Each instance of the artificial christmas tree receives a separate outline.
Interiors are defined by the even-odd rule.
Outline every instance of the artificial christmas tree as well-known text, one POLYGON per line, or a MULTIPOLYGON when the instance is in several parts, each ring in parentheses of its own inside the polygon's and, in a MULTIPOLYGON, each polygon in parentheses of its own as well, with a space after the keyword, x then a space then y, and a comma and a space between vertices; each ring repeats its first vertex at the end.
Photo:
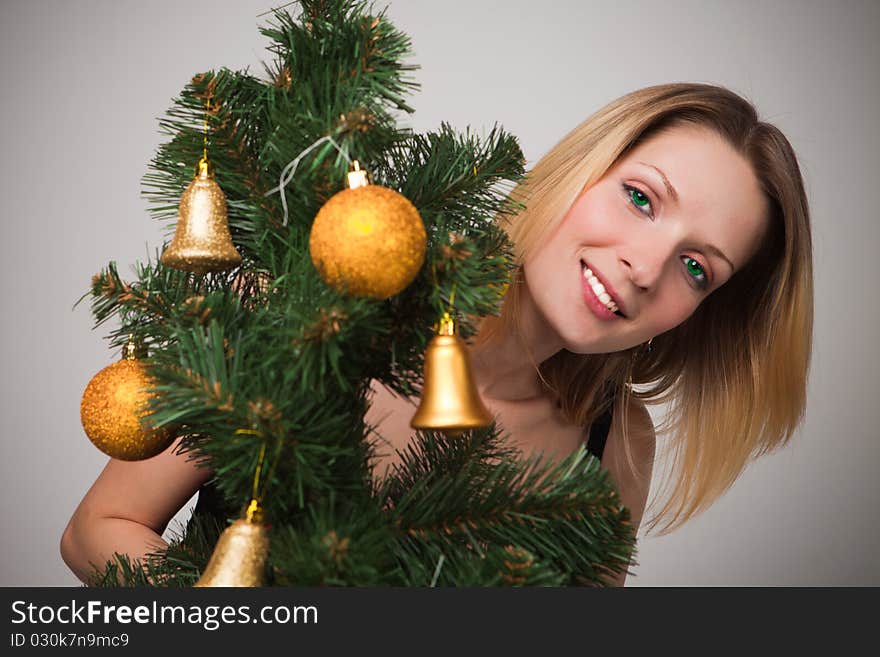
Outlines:
MULTIPOLYGON (((376 481, 371 466, 375 440, 364 420, 371 379, 406 397, 422 394, 426 353, 439 327, 455 328, 439 336, 466 340, 476 332, 476 318, 497 314, 511 272, 512 246, 495 219, 514 216, 519 206, 507 195, 523 175, 524 160, 516 139, 497 126, 483 137, 444 126, 424 135, 397 126, 396 113, 413 111, 404 96, 417 86, 408 78, 409 39, 365 3, 351 0, 303 0, 298 16, 279 9, 263 31, 275 60, 266 67, 267 79, 225 69, 195 75, 161 123, 170 138, 154 158, 144 182, 157 220, 176 219, 182 192, 191 181, 190 164, 209 151, 228 209, 228 227, 242 265, 228 272, 214 267, 179 269, 157 260, 135 266, 135 281, 122 281, 113 262, 92 280, 92 310, 98 324, 118 314, 121 326, 109 336, 116 346, 133 333, 149 347, 150 423, 181 435, 181 450, 203 459, 216 473, 210 493, 219 498, 213 512, 195 512, 184 536, 140 566, 121 557, 105 571, 103 581, 189 586, 228 582, 277 585, 530 585, 595 584, 627 567, 634 543, 627 513, 598 461, 582 450, 554 465, 519 458, 485 413, 466 425, 420 420, 416 439, 387 478, 376 481), (362 165, 370 173, 350 193, 353 202, 333 202, 362 165), (247 573, 223 571, 229 555, 248 554, 247 573)), ((438 377, 444 398, 455 394, 463 376, 438 377)))

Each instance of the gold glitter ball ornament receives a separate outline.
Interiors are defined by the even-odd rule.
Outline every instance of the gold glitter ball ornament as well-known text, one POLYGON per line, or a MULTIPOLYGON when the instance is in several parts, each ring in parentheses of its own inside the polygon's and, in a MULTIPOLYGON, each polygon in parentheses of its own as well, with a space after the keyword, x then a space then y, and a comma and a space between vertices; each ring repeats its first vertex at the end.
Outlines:
POLYGON ((410 284, 418 273, 424 261, 426 249, 426 230, 417 209, 406 197, 395 191, 379 185, 367 184, 338 192, 322 206, 312 225, 309 245, 312 262, 326 283, 340 292, 382 300, 398 294, 410 284))
POLYGON ((81 421, 86 434, 95 446, 110 457, 126 461, 143 460, 156 455, 165 450, 173 440, 174 434, 168 427, 156 430, 142 425, 141 418, 147 411, 148 394, 144 391, 154 382, 147 374, 144 363, 136 359, 123 358, 99 371, 86 386, 81 403, 81 421))

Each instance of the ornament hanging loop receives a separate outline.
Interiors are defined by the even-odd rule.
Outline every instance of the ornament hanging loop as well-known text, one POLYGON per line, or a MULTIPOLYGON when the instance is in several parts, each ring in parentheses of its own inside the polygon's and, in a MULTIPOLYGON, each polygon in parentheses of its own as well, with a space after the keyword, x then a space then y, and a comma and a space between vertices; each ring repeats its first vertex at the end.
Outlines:
POLYGON ((264 513, 263 508, 258 498, 252 498, 249 503, 245 512, 245 519, 252 524, 259 524, 263 522, 264 518, 264 513))
MULTIPOLYGON (((210 112, 211 104, 211 100, 209 96, 206 100, 206 108, 204 116, 203 141, 203 153, 202 160, 207 161, 207 152, 208 130, 208 115, 210 112)), ((199 164, 201 165, 201 159, 199 164)))
POLYGON ((282 226, 286 226, 288 222, 288 209, 286 197, 284 189, 293 177, 300 162, 306 155, 323 143, 328 142, 345 158, 347 162, 351 163, 351 159, 348 155, 333 139, 330 135, 325 135, 317 140, 301 152, 285 166, 280 175, 279 184, 265 193, 264 196, 268 196, 279 192, 283 210, 282 226))

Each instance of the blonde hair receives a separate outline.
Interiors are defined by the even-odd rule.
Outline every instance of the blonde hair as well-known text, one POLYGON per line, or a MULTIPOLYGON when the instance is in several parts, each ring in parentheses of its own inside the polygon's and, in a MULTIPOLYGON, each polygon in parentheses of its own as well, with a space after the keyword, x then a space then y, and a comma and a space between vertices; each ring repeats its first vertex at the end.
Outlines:
POLYGON ((653 339, 650 353, 637 347, 609 354, 575 354, 564 349, 535 367, 548 392, 556 396, 565 419, 582 427, 592 423, 614 401, 614 414, 623 420, 624 447, 631 470, 635 471, 625 419, 629 394, 649 404, 669 403, 668 412, 658 428, 658 435, 667 435, 673 466, 663 488, 673 488, 660 512, 645 524, 650 532, 666 517, 660 536, 671 532, 715 502, 735 481, 750 460, 785 445, 803 418, 812 339, 813 303, 812 250, 808 204, 798 164, 790 143, 776 127, 759 120, 753 105, 728 89, 708 84, 678 83, 648 87, 626 95, 607 105, 571 131, 535 165, 511 197, 527 206, 514 217, 499 220, 513 243, 517 267, 498 317, 483 317, 474 343, 482 343, 501 331, 512 331, 519 337, 517 306, 524 280, 522 263, 562 219, 578 196, 607 173, 629 150, 664 129, 681 124, 708 127, 726 139, 751 164, 769 203, 769 229, 757 253, 722 286, 708 296, 685 322, 653 339))

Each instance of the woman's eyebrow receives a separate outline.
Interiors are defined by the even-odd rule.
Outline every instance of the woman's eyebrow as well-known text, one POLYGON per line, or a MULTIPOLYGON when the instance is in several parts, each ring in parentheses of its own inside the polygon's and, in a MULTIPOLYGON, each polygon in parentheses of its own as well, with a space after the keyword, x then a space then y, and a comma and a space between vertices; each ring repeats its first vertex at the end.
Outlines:
POLYGON ((679 201, 679 197, 677 191, 674 187, 670 182, 664 172, 655 166, 644 162, 637 162, 652 169, 658 173, 662 180, 665 186, 667 191, 672 198, 676 203, 679 201))
MULTIPOLYGON (((652 169, 658 173, 662 180, 669 194, 676 203, 680 200, 677 191, 668 179, 664 172, 654 165, 644 162, 637 162, 652 169)), ((712 253, 727 263, 730 267, 732 272, 738 271, 733 264, 724 254, 719 248, 711 244, 707 244, 703 246, 705 250, 712 253)))
POLYGON ((732 272, 734 273, 738 270, 729 259, 715 246, 711 244, 706 244, 704 247, 705 250, 712 253, 718 257, 724 260, 730 267, 732 272))

